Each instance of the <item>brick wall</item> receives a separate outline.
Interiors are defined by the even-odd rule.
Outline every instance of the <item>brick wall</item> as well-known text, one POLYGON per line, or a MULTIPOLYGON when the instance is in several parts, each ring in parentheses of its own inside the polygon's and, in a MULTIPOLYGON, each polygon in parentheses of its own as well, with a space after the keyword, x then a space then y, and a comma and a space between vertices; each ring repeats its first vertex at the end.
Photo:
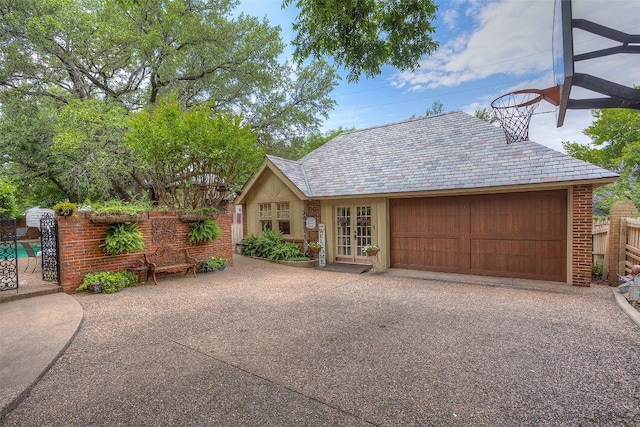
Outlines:
POLYGON ((307 200, 305 204, 305 212, 308 217, 314 217, 316 220, 316 228, 308 230, 308 237, 309 241, 313 242, 318 241, 318 231, 317 224, 322 223, 321 212, 321 204, 320 200, 307 200))
POLYGON ((116 271, 123 270, 130 266, 137 260, 142 259, 144 252, 153 252, 159 247, 165 245, 175 249, 187 248, 190 255, 200 259, 216 256, 226 257, 232 265, 232 240, 231 229, 232 213, 220 213, 216 221, 222 232, 222 236, 217 240, 190 246, 188 239, 191 224, 180 222, 175 212, 149 212, 145 215, 146 219, 138 222, 144 241, 144 251, 118 255, 109 255, 99 246, 103 241, 109 225, 91 223, 89 212, 80 212, 76 215, 71 217, 58 217, 59 233, 60 283, 64 292, 73 293, 87 273, 101 271, 116 271))
POLYGON ((573 240, 572 275, 573 285, 578 286, 591 286, 592 244, 592 185, 579 185, 573 187, 573 217, 572 240, 573 240))
POLYGON ((243 236, 248 236, 248 223, 247 206, 246 204, 242 204, 242 228, 243 236))

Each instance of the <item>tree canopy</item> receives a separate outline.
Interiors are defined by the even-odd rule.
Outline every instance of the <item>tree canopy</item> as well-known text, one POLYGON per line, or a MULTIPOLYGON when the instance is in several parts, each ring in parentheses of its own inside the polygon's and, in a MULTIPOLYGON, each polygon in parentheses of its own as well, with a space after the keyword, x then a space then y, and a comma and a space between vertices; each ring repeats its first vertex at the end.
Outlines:
POLYGON ((430 0, 297 0, 283 0, 283 7, 294 3, 299 11, 293 29, 297 32, 293 43, 295 47, 294 57, 301 61, 309 57, 320 58, 327 56, 332 57, 338 66, 343 66, 348 72, 347 81, 357 81, 361 75, 372 77, 380 75, 382 65, 390 65, 400 69, 414 71, 419 65, 419 60, 425 55, 431 54, 439 45, 431 36, 435 29, 433 22, 438 7, 430 0))
POLYGON ((128 124, 126 116, 169 99, 172 93, 186 109, 207 102, 214 116, 230 114, 255 136, 255 149, 266 148, 315 132, 335 103, 329 96, 337 81, 334 69, 321 59, 301 66, 278 60, 284 49, 279 30, 267 21, 244 15, 234 16, 235 0, 142 0, 128 1, 80 0, 0 0, 0 127, 3 131, 0 143, 6 161, 12 163, 15 174, 24 182, 55 188, 59 196, 77 201, 87 197, 135 197, 148 190, 149 177, 140 176, 140 170, 123 140, 128 124))
POLYGON ((631 199, 640 209, 640 111, 628 109, 593 110, 594 122, 583 131, 592 140, 591 144, 584 145, 573 142, 563 142, 563 147, 569 155, 617 172, 620 176, 616 183, 599 188, 594 193, 595 206, 606 215, 614 201, 623 198, 631 199))
POLYGON ((175 208, 198 208, 218 205, 226 194, 219 189, 243 183, 262 160, 265 149, 256 149, 255 136, 247 125, 242 125, 239 117, 219 111, 215 113, 211 102, 188 108, 173 98, 132 116, 131 130, 126 137, 127 145, 140 161, 139 167, 147 172, 150 186, 159 204, 175 208))

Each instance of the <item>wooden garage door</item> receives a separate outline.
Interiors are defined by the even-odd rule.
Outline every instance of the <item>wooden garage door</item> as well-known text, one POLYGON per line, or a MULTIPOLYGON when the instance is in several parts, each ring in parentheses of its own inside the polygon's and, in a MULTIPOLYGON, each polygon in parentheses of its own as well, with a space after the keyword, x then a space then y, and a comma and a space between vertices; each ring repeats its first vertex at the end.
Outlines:
POLYGON ((566 281, 567 248, 567 192, 563 190, 552 191, 430 198, 394 199, 390 200, 391 267, 402 268, 557 281, 566 281))

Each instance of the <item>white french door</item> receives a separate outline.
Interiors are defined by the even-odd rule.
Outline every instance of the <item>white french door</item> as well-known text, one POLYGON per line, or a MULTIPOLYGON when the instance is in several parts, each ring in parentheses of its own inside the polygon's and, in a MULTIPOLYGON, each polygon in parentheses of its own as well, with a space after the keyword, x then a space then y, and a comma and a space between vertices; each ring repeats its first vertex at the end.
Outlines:
POLYGON ((364 262, 367 255, 362 252, 362 248, 372 243, 373 228, 372 223, 372 210, 370 205, 362 206, 354 205, 352 206, 340 206, 336 208, 336 216, 335 220, 336 232, 336 261, 341 262, 364 262))

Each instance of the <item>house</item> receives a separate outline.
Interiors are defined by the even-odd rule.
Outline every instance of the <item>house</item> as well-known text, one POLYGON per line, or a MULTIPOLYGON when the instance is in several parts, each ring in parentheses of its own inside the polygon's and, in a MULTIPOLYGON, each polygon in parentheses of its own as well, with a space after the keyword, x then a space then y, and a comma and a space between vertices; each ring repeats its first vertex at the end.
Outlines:
POLYGON ((462 112, 452 112, 344 133, 296 162, 268 155, 261 167, 246 184, 236 202, 243 205, 245 234, 257 234, 266 229, 280 230, 290 241, 318 240, 319 226, 324 228, 326 262, 363 263, 367 259, 361 249, 370 242, 382 247, 377 262, 382 268, 398 268, 555 281, 586 286, 591 283, 592 188, 616 181, 616 174, 530 141, 507 145, 502 129, 462 112), (315 218, 315 225, 304 220, 309 217, 315 218))

